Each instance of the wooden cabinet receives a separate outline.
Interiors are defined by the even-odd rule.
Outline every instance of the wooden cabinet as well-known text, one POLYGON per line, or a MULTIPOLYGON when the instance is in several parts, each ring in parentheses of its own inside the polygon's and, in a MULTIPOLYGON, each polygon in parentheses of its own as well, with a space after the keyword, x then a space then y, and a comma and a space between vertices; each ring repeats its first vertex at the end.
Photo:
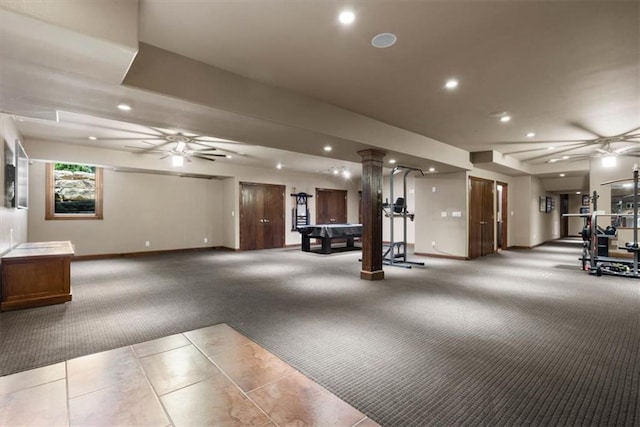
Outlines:
POLYGON ((21 244, 1 258, 2 282, 2 293, 0 307, 2 311, 68 302, 72 299, 70 280, 70 260, 74 253, 71 243, 67 241, 62 242, 48 242, 26 243, 21 244))

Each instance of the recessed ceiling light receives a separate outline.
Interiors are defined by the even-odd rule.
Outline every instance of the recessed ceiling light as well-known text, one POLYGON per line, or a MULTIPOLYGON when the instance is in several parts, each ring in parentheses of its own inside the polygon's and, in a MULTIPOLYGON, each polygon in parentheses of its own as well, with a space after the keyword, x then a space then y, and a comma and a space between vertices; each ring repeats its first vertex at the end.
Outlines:
POLYGON ((391 164, 395 164, 396 162, 396 160, 394 159, 389 159, 389 163, 391 164))
POLYGON ((504 116, 500 117, 500 121, 503 122, 509 122, 511 120, 511 116, 507 115, 502 115, 504 116))
POLYGON ((279 162, 276 166, 277 169, 282 169, 282 164, 280 163, 279 162))
POLYGON ((458 81, 455 79, 449 79, 445 84, 445 88, 449 90, 452 90, 458 87, 458 81))
POLYGON ((380 33, 372 38, 371 43, 374 47, 379 48, 387 48, 392 46, 396 43, 397 39, 396 35, 389 33, 380 33))
POLYGON ((123 111, 129 111, 133 108, 129 105, 124 103, 122 103, 118 105, 117 108, 123 111))
POLYGON ((548 161, 549 163, 553 163, 558 161, 558 159, 553 158, 548 161))
POLYGON ((531 138, 535 137, 536 135, 536 133, 534 132, 528 132, 526 135, 526 137, 531 138))
POLYGON ((89 140, 93 140, 94 141, 98 139, 94 136, 89 136, 88 138, 89 140))
POLYGON ((565 177, 565 173, 562 173, 558 175, 561 177, 565 177))
POLYGON ((228 159, 231 159, 233 157, 230 155, 226 155, 227 160, 228 159))
POLYGON ((430 172, 435 172, 435 168, 433 167, 431 167, 427 170, 430 172))
POLYGON ((548 150, 552 150, 556 148, 554 146, 550 146, 549 148, 548 146, 548 150))
POLYGON ((355 21, 355 14, 353 11, 349 10, 345 10, 340 13, 338 18, 341 23, 345 25, 349 25, 355 21))
POLYGON ((328 152, 332 151, 332 147, 330 146, 325 146, 324 149, 324 151, 328 152))
POLYGON ((335 170, 334 168, 332 172, 333 174, 334 175, 338 175, 339 173, 339 171, 336 167, 335 170))
POLYGON ((576 194, 578 194, 578 195, 582 193, 579 191, 577 191, 576 194))
POLYGON ((569 159, 569 156, 562 156, 563 161, 564 160, 569 159))

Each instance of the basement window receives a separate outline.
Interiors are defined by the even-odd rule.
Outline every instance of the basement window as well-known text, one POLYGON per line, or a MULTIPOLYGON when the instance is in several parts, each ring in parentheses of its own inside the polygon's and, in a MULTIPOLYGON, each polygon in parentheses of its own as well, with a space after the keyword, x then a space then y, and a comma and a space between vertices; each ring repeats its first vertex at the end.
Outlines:
POLYGON ((46 207, 45 220, 90 219, 103 219, 103 187, 102 182, 103 172, 102 168, 90 165, 61 163, 47 163, 46 168, 46 207))

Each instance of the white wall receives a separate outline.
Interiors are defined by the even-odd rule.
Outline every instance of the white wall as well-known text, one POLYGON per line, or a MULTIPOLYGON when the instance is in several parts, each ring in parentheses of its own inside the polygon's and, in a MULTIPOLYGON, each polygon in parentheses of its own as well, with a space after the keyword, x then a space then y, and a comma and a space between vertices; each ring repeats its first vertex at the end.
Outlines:
MULTIPOLYGON (((239 184, 245 182, 285 185, 285 245, 300 244, 300 233, 291 230, 291 211, 295 199, 289 194, 303 191, 315 195, 316 187, 348 190, 347 213, 349 222, 356 223, 358 219, 358 202, 359 180, 347 180, 327 174, 308 174, 265 168, 235 166, 216 162, 212 167, 206 162, 192 162, 184 172, 199 173, 215 173, 229 178, 209 180, 143 173, 115 172, 113 166, 139 167, 152 167, 159 170, 157 159, 141 158, 122 152, 41 141, 27 141, 27 145, 39 159, 105 165, 104 192, 104 220, 44 221, 44 195, 45 179, 43 161, 35 162, 31 172, 30 201, 33 207, 30 213, 29 241, 72 240, 76 245, 76 254, 81 255, 119 253, 217 246, 239 249, 239 184), (123 206, 135 205, 135 213, 122 214, 123 206), (151 241, 149 248, 144 246, 145 241, 151 241), (209 243, 203 243, 206 236, 209 243)), ((315 202, 311 197, 309 205, 311 217, 315 219, 315 202)))
POLYGON ((29 241, 43 241, 70 240, 75 245, 76 255, 113 254, 161 250, 222 246, 224 241, 223 228, 216 225, 222 223, 222 209, 223 181, 215 179, 211 180, 154 174, 119 172, 109 169, 104 170, 104 192, 103 196, 104 220, 45 220, 45 162, 33 162, 30 171, 29 241), (146 241, 150 241, 150 247, 145 246, 146 241))
POLYGON ((530 197, 531 221, 531 226, 528 246, 535 246, 550 240, 556 239, 560 237, 560 221, 559 196, 550 193, 546 193, 542 180, 535 177, 530 177, 531 187, 530 197), (554 198, 554 208, 550 213, 540 212, 539 196, 554 198))
POLYGON ((415 204, 416 208, 415 229, 415 252, 423 254, 435 254, 462 257, 467 257, 468 247, 466 185, 466 173, 459 173, 430 175, 424 178, 415 178, 415 204), (453 212, 460 212, 460 217, 453 216, 453 212), (431 245, 435 241, 435 248, 431 245), (446 212, 446 217, 442 215, 446 212))
MULTIPOLYGON (((584 219, 581 217, 568 217, 568 229, 567 231, 569 236, 575 236, 580 234, 584 225, 584 219)), ((568 194, 568 213, 575 214, 580 213, 580 209, 582 206, 582 195, 575 194, 568 194)))
MULTIPOLYGON (((28 223, 27 210, 23 209, 10 208, 5 206, 5 200, 6 194, 4 182, 5 176, 5 147, 3 142, 0 148, 0 180, 2 191, 0 199, 0 255, 4 254, 20 243, 27 242, 27 227, 28 223)), ((20 136, 11 117, 0 114, 0 141, 4 140, 15 154, 15 142, 20 136)))

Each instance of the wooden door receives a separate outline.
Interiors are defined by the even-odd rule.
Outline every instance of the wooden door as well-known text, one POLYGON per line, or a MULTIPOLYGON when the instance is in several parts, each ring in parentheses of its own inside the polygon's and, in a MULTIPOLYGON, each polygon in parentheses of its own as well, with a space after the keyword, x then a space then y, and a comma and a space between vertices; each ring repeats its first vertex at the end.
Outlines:
POLYGON ((343 224, 347 222, 347 190, 342 190, 324 189, 316 188, 316 224, 343 224))
POLYGON ((493 212, 494 199, 493 181, 470 177, 469 182, 469 258, 471 259, 489 254, 494 253, 495 249, 494 240, 494 224, 495 216, 493 212))
POLYGON ((284 221, 284 197, 285 187, 276 185, 245 183, 241 183, 240 210, 240 250, 247 250, 277 248, 284 247, 284 221))
POLYGON ((560 194, 560 212, 561 216, 560 227, 560 237, 563 238, 569 235, 568 219, 570 218, 562 215, 569 213, 569 201, 568 194, 560 194))
POLYGON ((500 198, 496 200, 496 203, 500 205, 500 212, 501 216, 498 218, 498 222, 499 232, 497 233, 498 237, 498 241, 497 244, 499 248, 504 249, 508 249, 508 237, 507 233, 508 227, 508 183, 497 182, 496 185, 500 185, 502 189, 500 196, 500 198))
POLYGON ((283 186, 268 185, 262 187, 263 193, 263 237, 263 249, 284 247, 285 214, 285 203, 284 199, 285 187, 283 186))

